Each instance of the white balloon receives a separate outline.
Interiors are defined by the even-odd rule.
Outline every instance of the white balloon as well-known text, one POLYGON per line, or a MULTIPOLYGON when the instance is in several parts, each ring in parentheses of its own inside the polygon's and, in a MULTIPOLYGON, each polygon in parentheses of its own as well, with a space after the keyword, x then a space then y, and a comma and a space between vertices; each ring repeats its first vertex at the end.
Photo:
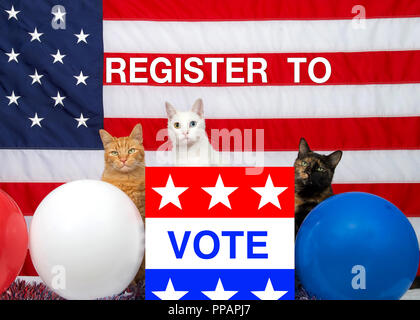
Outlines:
POLYGON ((105 182, 92 180, 80 180, 65 184, 55 189, 41 202, 33 216, 30 227, 29 242, 30 252, 35 269, 45 284, 58 294, 67 299, 96 299, 110 296, 122 293, 134 278, 142 262, 144 253, 144 226, 137 208, 128 196, 118 188, 105 182))

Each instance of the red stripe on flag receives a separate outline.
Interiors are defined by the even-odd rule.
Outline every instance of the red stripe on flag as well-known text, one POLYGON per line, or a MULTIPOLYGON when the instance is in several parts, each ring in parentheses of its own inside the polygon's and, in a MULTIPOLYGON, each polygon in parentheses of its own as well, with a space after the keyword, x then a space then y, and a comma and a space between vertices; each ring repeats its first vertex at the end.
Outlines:
POLYGON ((0 182, 0 188, 10 195, 16 202, 24 215, 32 215, 42 200, 53 190, 64 183, 24 183, 4 182, 0 182))
POLYGON ((420 202, 412 199, 416 199, 420 191, 420 183, 367 183, 365 184, 362 183, 358 184, 334 184, 333 189, 334 193, 338 194, 340 193, 357 191, 371 193, 379 196, 391 202, 395 205, 408 217, 420 217, 420 202))
MULTIPOLYGON (((378 195, 392 202, 403 211, 406 216, 411 217, 420 217, 420 201, 413 201, 420 193, 420 183, 360 183, 358 184, 334 184, 333 189, 335 193, 340 193, 354 191, 366 192, 378 195)), ((7 192, 18 204, 21 208, 35 208, 31 211, 25 211, 25 215, 32 215, 38 205, 47 194, 52 190, 62 184, 59 183, 2 183, 1 188, 7 192)))
MULTIPOLYGON (((420 83, 420 49, 411 51, 386 51, 362 52, 294 53, 229 54, 166 54, 136 53, 104 53, 104 64, 103 85, 140 85, 173 86, 204 86, 287 85, 316 85, 318 80, 310 78, 308 70, 309 64, 314 58, 321 57, 327 59, 331 67, 331 76, 321 85, 368 84, 420 83), (265 71, 266 79, 259 73, 254 73, 252 79, 248 79, 248 62, 250 58, 263 58, 268 63, 265 71), (111 73, 111 68, 108 72, 106 66, 108 58, 121 58, 125 60, 124 77, 117 73, 111 73), (200 79, 195 72, 187 71, 185 67, 186 60, 192 57, 197 58, 201 61, 200 65, 192 61, 190 65, 201 70, 203 74, 202 79, 197 83, 185 78, 185 74, 194 79, 200 79), (242 68, 243 71, 235 71, 230 76, 236 79, 242 79, 241 82, 232 82, 228 76, 228 67, 226 61, 230 58, 241 58, 244 62, 232 62, 232 68, 242 68), (299 82, 295 82, 294 63, 288 62, 288 58, 307 58, 306 62, 300 63, 300 77, 299 82), (147 62, 138 62, 132 67, 145 68, 145 71, 137 71, 132 78, 130 74, 130 58, 147 58, 147 62), (224 58, 224 62, 217 63, 217 79, 216 72, 212 73, 212 62, 205 62, 205 58, 224 58), (171 70, 170 82, 161 83, 152 78, 151 72, 161 79, 165 79, 166 70, 171 70), (155 68, 151 70, 151 63, 158 57, 167 58, 170 64, 168 67, 164 62, 157 63, 155 68), (180 63, 178 80, 176 76, 176 58, 181 58, 180 63), (135 78, 143 78, 145 82, 135 82, 135 78), (111 79, 107 81, 107 71, 111 79)), ((318 62, 313 65, 315 78, 321 79, 325 76, 326 68, 322 62, 318 62)), ((121 67, 120 62, 112 62, 112 68, 117 69, 121 67)), ((261 68, 260 62, 255 62, 252 68, 257 69, 261 68)))
POLYGON ((361 0, 356 2, 352 0, 329 1, 321 0, 293 0, 289 1, 269 0, 260 1, 250 0, 219 0, 205 1, 183 0, 104 0, 103 5, 103 20, 149 20, 172 21, 208 21, 251 20, 297 20, 352 19, 359 13, 356 8, 353 14, 352 9, 357 5, 365 6, 366 12, 366 18, 387 18, 420 16, 420 2, 409 0, 361 0))
MULTIPOLYGON (((303 119, 299 118, 289 119, 206 119, 207 134, 211 137, 211 130, 218 130, 227 129, 226 133, 234 134, 242 144, 234 144, 235 138, 226 135, 225 141, 230 141, 230 146, 225 144, 222 138, 215 135, 212 143, 216 147, 219 140, 219 150, 228 151, 293 151, 297 149, 300 138, 305 137, 309 139, 311 147, 315 150, 379 150, 420 149, 420 117, 374 117, 370 118, 319 118, 303 119), (263 129, 263 143, 257 144, 258 131, 263 129), (250 130, 252 140, 247 138, 246 130, 250 130)), ((167 124, 167 119, 161 118, 104 118, 104 129, 116 136, 128 136, 135 124, 141 123, 143 127, 144 145, 146 150, 161 150, 167 140, 166 132, 167 124)), ((221 136, 224 132, 220 131, 221 136)))
POLYGON ((38 276, 37 272, 34 266, 33 265, 30 254, 30 251, 28 250, 27 256, 26 256, 24 264, 20 272, 19 276, 38 276))

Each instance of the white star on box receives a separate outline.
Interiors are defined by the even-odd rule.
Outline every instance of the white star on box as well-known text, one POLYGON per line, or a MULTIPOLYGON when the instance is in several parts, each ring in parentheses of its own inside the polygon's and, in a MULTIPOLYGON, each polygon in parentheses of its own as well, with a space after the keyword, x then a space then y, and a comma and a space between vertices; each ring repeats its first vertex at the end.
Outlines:
POLYGON ((231 209, 230 200, 229 202, 228 196, 238 188, 236 187, 225 187, 222 180, 221 175, 219 174, 215 187, 203 187, 201 188, 212 196, 211 201, 209 207, 209 209, 216 205, 216 204, 221 203, 230 209, 231 209))
POLYGON ((32 83, 31 83, 32 85, 36 82, 42 85, 41 81, 40 80, 43 76, 42 74, 38 74, 37 69, 35 69, 35 73, 32 75, 30 75, 28 76, 32 78, 32 83))
POLYGON ((83 125, 83 126, 88 127, 86 123, 87 120, 89 120, 89 118, 84 118, 83 114, 81 112, 80 118, 74 118, 78 123, 77 128, 78 128, 83 125))
POLYGON ((13 104, 11 103, 15 103, 17 106, 18 104, 17 100, 21 97, 20 96, 16 96, 13 90, 12 93, 10 96, 6 96, 7 99, 8 97, 9 101, 8 105, 13 104))
POLYGON ((167 182, 165 187, 159 187, 151 188, 154 190, 162 196, 161 202, 159 208, 160 209, 170 203, 174 204, 176 206, 181 209, 181 205, 179 199, 179 195, 181 195, 184 191, 188 189, 188 187, 175 187, 171 175, 169 175, 167 182))
POLYGON ((275 291, 272 284, 270 277, 268 280, 264 291, 251 291, 251 293, 258 297, 261 300, 278 300, 289 291, 275 291))
POLYGON ((253 187, 252 189, 256 192, 261 196, 261 198, 258 209, 262 208, 264 206, 269 203, 271 203, 278 208, 281 209, 280 202, 279 204, 278 196, 288 188, 286 187, 274 187, 270 174, 268 177, 266 183, 264 187, 253 187))
POLYGON ((78 38, 77 43, 82 42, 83 42, 87 43, 86 38, 90 35, 88 34, 84 34, 83 30, 82 28, 79 34, 73 34, 78 38))
POLYGON ((33 33, 29 32, 28 32, 31 36, 32 37, 30 41, 33 42, 31 41, 38 40, 40 42, 41 42, 40 37, 40 36, 44 34, 42 33, 38 33, 37 29, 36 27, 33 33))
POLYGON ((10 53, 5 53, 8 57, 9 55, 9 59, 8 62, 12 61, 13 60, 18 63, 17 56, 21 55, 19 54, 21 53, 15 53, 13 47, 10 53))
POLYGON ((32 122, 31 127, 35 126, 36 125, 40 127, 42 127, 40 122, 45 119, 43 118, 39 118, 37 114, 36 112, 33 118, 29 118, 32 122))
POLYGON ((76 76, 76 75, 73 77, 77 79, 77 81, 76 85, 79 85, 80 83, 84 83, 82 84, 87 85, 85 81, 86 81, 86 79, 90 76, 87 76, 83 75, 82 70, 79 75, 80 76, 76 76))
POLYGON ((54 21, 56 21, 60 20, 64 22, 64 17, 66 14, 66 12, 62 12, 60 8, 58 7, 57 11, 56 12, 52 12, 52 13, 54 16, 54 21))
POLYGON ((64 96, 60 96, 60 94, 58 90, 57 92, 57 96, 55 97, 50 97, 55 100, 55 102, 54 106, 59 105, 57 104, 62 104, 60 105, 64 106, 63 101, 66 97, 64 96))
POLYGON ((5 10, 9 15, 8 20, 10 20, 12 18, 16 19, 17 20, 18 20, 17 15, 20 11, 15 11, 13 4, 10 10, 5 10))
POLYGON ((163 291, 152 291, 152 293, 156 295, 159 299, 164 300, 178 300, 190 291, 176 291, 172 283, 171 279, 170 277, 166 287, 167 288, 163 291))
POLYGON ((202 291, 202 293, 212 300, 228 300, 238 292, 239 291, 226 291, 223 286, 221 279, 219 278, 216 288, 214 291, 202 291))
POLYGON ((62 59, 67 55, 62 55, 60 52, 60 50, 57 50, 57 53, 55 55, 53 54, 50 55, 54 57, 54 59, 53 64, 57 62, 59 62, 63 64, 63 60, 62 59))

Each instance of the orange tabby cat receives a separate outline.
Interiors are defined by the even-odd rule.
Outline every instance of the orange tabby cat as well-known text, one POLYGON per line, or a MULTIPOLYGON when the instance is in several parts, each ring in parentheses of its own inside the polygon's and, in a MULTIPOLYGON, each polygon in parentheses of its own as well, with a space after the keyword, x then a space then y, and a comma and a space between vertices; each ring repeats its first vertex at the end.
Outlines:
MULTIPOLYGON (((143 144, 143 137, 141 124, 137 124, 133 129, 131 133, 128 137, 121 137, 119 138, 111 136, 107 131, 101 129, 99 132, 103 143, 104 148, 105 168, 102 176, 102 180, 112 184, 126 193, 138 208, 144 223, 145 221, 145 154, 143 144)), ((141 267, 135 278, 135 282, 144 279, 144 259, 141 267)))

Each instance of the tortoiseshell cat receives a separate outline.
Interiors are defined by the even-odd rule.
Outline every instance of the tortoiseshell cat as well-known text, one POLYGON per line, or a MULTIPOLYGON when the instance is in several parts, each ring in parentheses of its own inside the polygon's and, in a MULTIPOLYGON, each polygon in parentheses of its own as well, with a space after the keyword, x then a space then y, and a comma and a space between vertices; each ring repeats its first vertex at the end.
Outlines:
POLYGON ((328 155, 322 155, 311 151, 305 139, 301 138, 299 146, 299 151, 298 156, 294 163, 295 173, 295 232, 297 232, 305 218, 314 207, 327 198, 333 195, 331 184, 335 169, 342 157, 342 151, 338 150, 328 155))
MULTIPOLYGON (((114 137, 104 130, 99 131, 104 147, 105 168, 102 176, 102 180, 112 184, 127 194, 134 203, 138 209, 144 222, 145 222, 145 154, 143 144, 143 137, 141 124, 137 124, 133 129, 131 133, 128 137, 114 137)), ((144 260, 133 282, 144 279, 144 260)))

